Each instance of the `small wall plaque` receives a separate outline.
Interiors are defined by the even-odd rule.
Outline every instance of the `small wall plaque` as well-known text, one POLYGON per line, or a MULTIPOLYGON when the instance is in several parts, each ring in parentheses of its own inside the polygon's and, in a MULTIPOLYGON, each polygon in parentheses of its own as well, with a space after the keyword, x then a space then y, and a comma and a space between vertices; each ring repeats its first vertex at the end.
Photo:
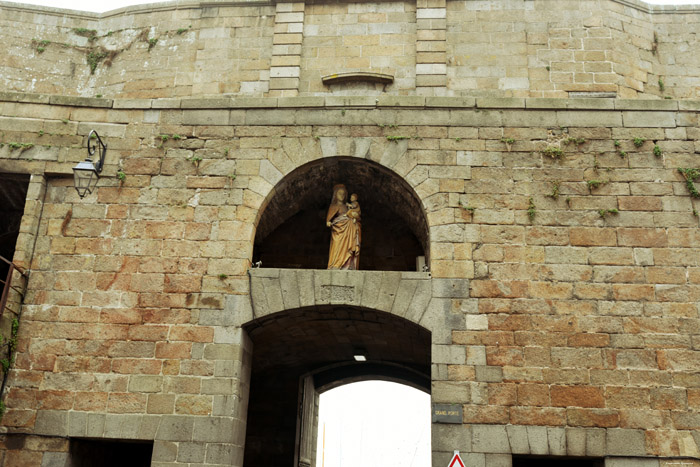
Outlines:
POLYGON ((432 423, 457 424, 461 424, 463 419, 463 409, 461 405, 454 404, 433 404, 432 409, 432 423))

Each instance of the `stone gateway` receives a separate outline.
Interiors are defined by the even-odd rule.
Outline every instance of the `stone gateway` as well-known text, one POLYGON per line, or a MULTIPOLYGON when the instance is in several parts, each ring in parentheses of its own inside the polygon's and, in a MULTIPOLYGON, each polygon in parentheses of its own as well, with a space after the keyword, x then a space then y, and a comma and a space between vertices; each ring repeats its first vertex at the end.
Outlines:
POLYGON ((432 466, 447 466, 457 450, 466 465, 481 467, 571 466, 638 467, 700 466, 700 64, 699 60, 700 6, 654 6, 635 0, 591 0, 245 1, 211 0, 136 6, 100 14, 0 2, 0 212, 0 271, 4 289, 0 326, 3 342, 0 467, 152 466, 315 466, 319 393, 350 382, 379 378, 406 384, 431 394, 432 466), (81 199, 75 189, 72 168, 82 161, 93 129, 109 148, 96 190, 81 199), (367 361, 359 365, 352 357, 360 350, 367 361))

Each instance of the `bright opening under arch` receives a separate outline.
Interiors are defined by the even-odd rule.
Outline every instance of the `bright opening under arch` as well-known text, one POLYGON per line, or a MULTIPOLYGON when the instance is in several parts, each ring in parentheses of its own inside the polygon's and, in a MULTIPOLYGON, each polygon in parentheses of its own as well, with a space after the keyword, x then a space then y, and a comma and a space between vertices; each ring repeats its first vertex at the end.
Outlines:
POLYGON ((315 467, 348 467, 352 466, 375 467, 398 465, 405 467, 423 467, 431 464, 430 425, 430 395, 416 388, 394 382, 373 380, 347 384, 321 393, 319 407, 318 436, 315 467))

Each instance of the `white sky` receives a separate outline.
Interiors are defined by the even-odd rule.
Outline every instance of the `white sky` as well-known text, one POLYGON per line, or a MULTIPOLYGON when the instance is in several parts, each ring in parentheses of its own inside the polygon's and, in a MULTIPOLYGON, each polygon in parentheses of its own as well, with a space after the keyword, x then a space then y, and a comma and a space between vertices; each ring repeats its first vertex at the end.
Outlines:
MULTIPOLYGON (((103 12, 131 5, 150 3, 162 3, 162 1, 154 0, 104 0, 100 1, 90 0, 23 0, 16 3, 23 3, 49 6, 53 7, 96 12, 103 12)), ((675 0, 646 0, 647 3, 656 4, 680 4, 687 5, 692 4, 696 5, 700 4, 700 0, 687 0, 683 1, 675 0)))
POLYGON ((430 433, 431 419, 430 396, 422 391, 400 384, 380 381, 367 381, 342 386, 323 393, 320 398, 317 461, 316 467, 383 467, 388 466, 423 467, 431 465, 430 433), (323 449, 325 425, 325 456, 323 449))

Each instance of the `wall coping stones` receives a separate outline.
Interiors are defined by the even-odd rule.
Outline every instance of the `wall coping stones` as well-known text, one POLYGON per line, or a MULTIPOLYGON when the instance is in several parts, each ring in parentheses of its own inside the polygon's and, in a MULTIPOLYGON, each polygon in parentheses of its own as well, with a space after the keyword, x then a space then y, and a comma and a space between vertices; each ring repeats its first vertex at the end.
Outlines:
POLYGON ((679 109, 679 102, 674 100, 630 99, 615 99, 614 101, 615 109, 620 110, 664 110, 675 111, 679 109))
MULTIPOLYGON (((83 11, 34 5, 11 3, 0 1, 0 8, 7 9, 33 12, 91 20, 99 20, 117 16, 144 14, 160 11, 245 6, 268 6, 283 2, 283 0, 206 0, 202 1, 190 0, 179 0, 169 2, 144 4, 129 6, 101 13, 83 11)), ((652 5, 639 0, 609 0, 614 3, 620 4, 651 15, 676 14, 698 14, 700 7, 692 5, 652 5)))
POLYGON ((19 102, 32 103, 49 104, 50 95, 45 95, 33 93, 11 92, 8 91, 4 92, 0 92, 0 101, 11 102, 19 102))
POLYGON ((470 97, 426 97, 426 107, 447 108, 457 107, 462 108, 472 108, 476 106, 476 98, 470 97))
POLYGON ((195 110, 216 109, 337 108, 369 108, 472 109, 476 107, 480 109, 597 110, 674 111, 700 111, 700 100, 634 99, 594 98, 488 98, 454 97, 392 96, 317 96, 258 98, 240 97, 134 99, 111 99, 56 95, 49 95, 15 92, 0 92, 0 102, 14 102, 61 105, 63 106, 122 109, 180 109, 195 110))
POLYGON ((476 98, 476 108, 525 108, 525 98, 476 98))
POLYGON ((51 95, 49 98, 49 104, 78 107, 108 108, 112 107, 113 103, 113 99, 93 98, 79 97, 59 95, 51 95))

